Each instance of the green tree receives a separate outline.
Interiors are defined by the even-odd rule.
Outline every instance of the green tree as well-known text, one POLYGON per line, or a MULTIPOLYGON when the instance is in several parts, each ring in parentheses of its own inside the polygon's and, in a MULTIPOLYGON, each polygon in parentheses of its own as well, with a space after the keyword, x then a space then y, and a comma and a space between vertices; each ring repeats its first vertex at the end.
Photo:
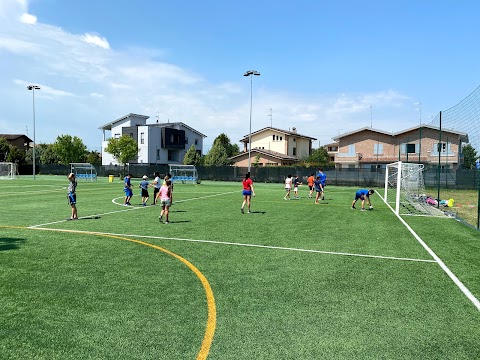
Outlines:
POLYGON ((475 149, 472 145, 468 144, 467 144, 462 147, 463 158, 463 167, 467 169, 474 169, 476 168, 475 163, 478 158, 477 153, 475 149))
POLYGON ((229 137, 225 134, 223 133, 218 136, 215 139, 213 144, 219 144, 225 148, 227 155, 227 157, 231 157, 239 154, 240 152, 239 146, 236 144, 231 144, 229 137))
POLYGON ((36 147, 36 155, 37 161, 41 164, 59 164, 61 160, 60 159, 54 148, 53 144, 40 144, 40 146, 36 147))
POLYGON ((204 158, 204 165, 209 166, 216 166, 227 165, 230 163, 228 159, 228 156, 226 150, 223 145, 219 142, 214 142, 213 146, 204 158))
POLYGON ((91 151, 87 154, 86 161, 86 162, 95 165, 101 165, 101 156, 99 152, 97 151, 91 151))
POLYGON ((327 165, 329 162, 329 158, 327 150, 323 147, 319 147, 321 148, 314 149, 311 154, 311 155, 307 157, 305 161, 307 162, 316 163, 320 165, 327 165))
POLYGON ((0 137, 0 162, 6 162, 7 157, 10 150, 10 145, 6 139, 4 137, 0 137))
POLYGON ((120 164, 124 166, 124 173, 126 164, 132 159, 138 155, 139 148, 137 142, 131 137, 125 134, 118 138, 110 138, 106 147, 105 151, 111 154, 120 164))
POLYGON ((14 163, 21 164, 25 163, 25 151, 21 150, 14 146, 10 146, 10 149, 7 156, 6 161, 14 163))
POLYGON ((62 164, 69 164, 75 162, 85 162, 87 151, 86 147, 81 139, 76 136, 73 137, 69 135, 59 135, 53 145, 53 149, 57 154, 60 160, 59 163, 62 164))
POLYGON ((256 155, 253 163, 253 166, 256 167, 258 166, 260 162, 260 157, 261 159, 260 155, 257 155, 257 157, 256 155))
POLYGON ((185 154, 183 161, 183 164, 188 165, 199 165, 200 157, 195 148, 194 144, 191 145, 191 146, 185 154))

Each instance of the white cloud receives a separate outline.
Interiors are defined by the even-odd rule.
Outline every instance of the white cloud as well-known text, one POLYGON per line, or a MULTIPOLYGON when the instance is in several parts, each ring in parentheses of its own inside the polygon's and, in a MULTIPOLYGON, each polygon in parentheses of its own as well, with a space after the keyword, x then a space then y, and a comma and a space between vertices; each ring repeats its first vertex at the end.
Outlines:
POLYGON ((86 33, 85 35, 81 36, 81 38, 84 42, 98 46, 104 49, 110 49, 110 46, 108 42, 105 38, 95 35, 86 33))
MULTIPOLYGON (((81 35, 70 33, 58 27, 38 22, 33 26, 25 20, 6 23, 0 21, 0 67, 5 78, 11 80, 0 82, 0 91, 6 95, 3 100, 2 115, 4 122, 10 124, 7 129, 13 133, 23 133, 31 118, 30 98, 25 87, 30 84, 37 84, 41 87, 36 105, 39 124, 37 136, 39 142, 52 143, 60 133, 79 136, 91 150, 100 150, 102 135, 98 127, 131 112, 150 116, 153 123, 158 112, 159 121, 181 121, 207 135, 205 152, 217 135, 223 132, 227 134, 232 142, 236 142, 248 133, 250 108, 250 83, 245 81, 212 83, 201 74, 194 73, 177 65, 157 60, 166 53, 161 49, 142 49, 131 47, 124 50, 112 49, 105 37, 88 33, 81 35)), ((259 82, 253 99, 252 130, 257 130, 270 125, 287 130, 295 126, 299 133, 319 138, 322 143, 329 142, 332 136, 338 135, 338 129, 342 127, 344 132, 354 130, 370 123, 369 105, 373 105, 375 127, 389 129, 393 124, 400 129, 403 124, 389 115, 381 119, 388 109, 401 108, 406 101, 411 108, 411 101, 408 97, 393 90, 380 91, 375 93, 330 95, 326 94, 293 94, 281 89, 263 88, 259 82), (272 107, 272 118, 268 115, 272 107)), ((0 17, 7 14, 7 19, 17 19, 28 12, 26 1, 10 0, 0 0, 0 17)))
POLYGON ((22 23, 29 24, 33 25, 37 23, 37 18, 35 15, 27 14, 29 13, 25 13, 21 15, 20 20, 22 23))

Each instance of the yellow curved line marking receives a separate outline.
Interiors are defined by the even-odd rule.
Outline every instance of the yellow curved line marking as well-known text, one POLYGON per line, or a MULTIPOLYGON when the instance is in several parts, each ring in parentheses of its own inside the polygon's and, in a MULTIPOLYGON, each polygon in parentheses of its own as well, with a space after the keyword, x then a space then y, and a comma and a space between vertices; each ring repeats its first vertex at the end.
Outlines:
MULTIPOLYGON (((201 282, 206 294, 208 312, 207 323, 203 340, 199 351, 196 360, 205 360, 209 353, 212 344, 216 326, 216 306, 215 301, 211 287, 208 281, 202 273, 194 265, 184 258, 164 248, 148 243, 139 240, 126 238, 114 235, 100 234, 86 231, 81 233, 99 236, 108 237, 140 244, 143 245, 148 246, 161 251, 179 260, 194 272, 201 282)), ((0 228, 13 228, 31 230, 39 230, 59 232, 64 232, 79 233, 75 231, 63 230, 56 230, 44 228, 30 228, 14 226, 0 226, 0 228)))

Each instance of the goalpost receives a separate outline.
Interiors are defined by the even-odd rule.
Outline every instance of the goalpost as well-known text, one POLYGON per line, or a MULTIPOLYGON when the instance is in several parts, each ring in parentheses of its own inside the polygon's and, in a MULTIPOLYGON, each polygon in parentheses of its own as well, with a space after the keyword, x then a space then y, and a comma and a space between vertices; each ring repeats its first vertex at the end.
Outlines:
POLYGON ((400 161, 386 165, 385 181, 384 202, 391 207, 394 212, 399 215, 416 215, 439 216, 445 216, 444 212, 427 203, 427 196, 425 192, 423 172, 424 168, 424 164, 410 163, 400 161))
POLYGON ((16 178, 17 171, 17 167, 16 163, 0 162, 0 179, 6 179, 10 180, 16 178))
POLYGON ((88 163, 70 163, 71 169, 70 171, 75 174, 77 179, 81 179, 93 181, 97 181, 97 173, 95 168, 92 164, 88 163))
POLYGON ((172 176, 172 181, 177 182, 197 184, 199 180, 198 175, 197 168, 193 165, 185 165, 173 164, 169 164, 169 172, 172 176))

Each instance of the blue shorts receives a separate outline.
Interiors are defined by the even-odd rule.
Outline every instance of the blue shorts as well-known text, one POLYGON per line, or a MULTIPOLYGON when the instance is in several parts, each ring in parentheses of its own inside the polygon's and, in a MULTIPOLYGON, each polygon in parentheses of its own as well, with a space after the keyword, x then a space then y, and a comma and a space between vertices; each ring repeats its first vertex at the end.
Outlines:
POLYGON ((126 197, 130 197, 133 196, 133 192, 132 189, 128 188, 124 188, 124 190, 126 197))
POLYGON ((363 194, 359 193, 356 193, 355 196, 355 200, 362 199, 360 200, 365 200, 365 199, 367 196, 363 194))
POLYGON ((242 195, 245 196, 251 196, 251 190, 243 190, 242 195))
POLYGON ((76 194, 72 194, 70 192, 67 196, 69 205, 75 205, 76 203, 76 194))

